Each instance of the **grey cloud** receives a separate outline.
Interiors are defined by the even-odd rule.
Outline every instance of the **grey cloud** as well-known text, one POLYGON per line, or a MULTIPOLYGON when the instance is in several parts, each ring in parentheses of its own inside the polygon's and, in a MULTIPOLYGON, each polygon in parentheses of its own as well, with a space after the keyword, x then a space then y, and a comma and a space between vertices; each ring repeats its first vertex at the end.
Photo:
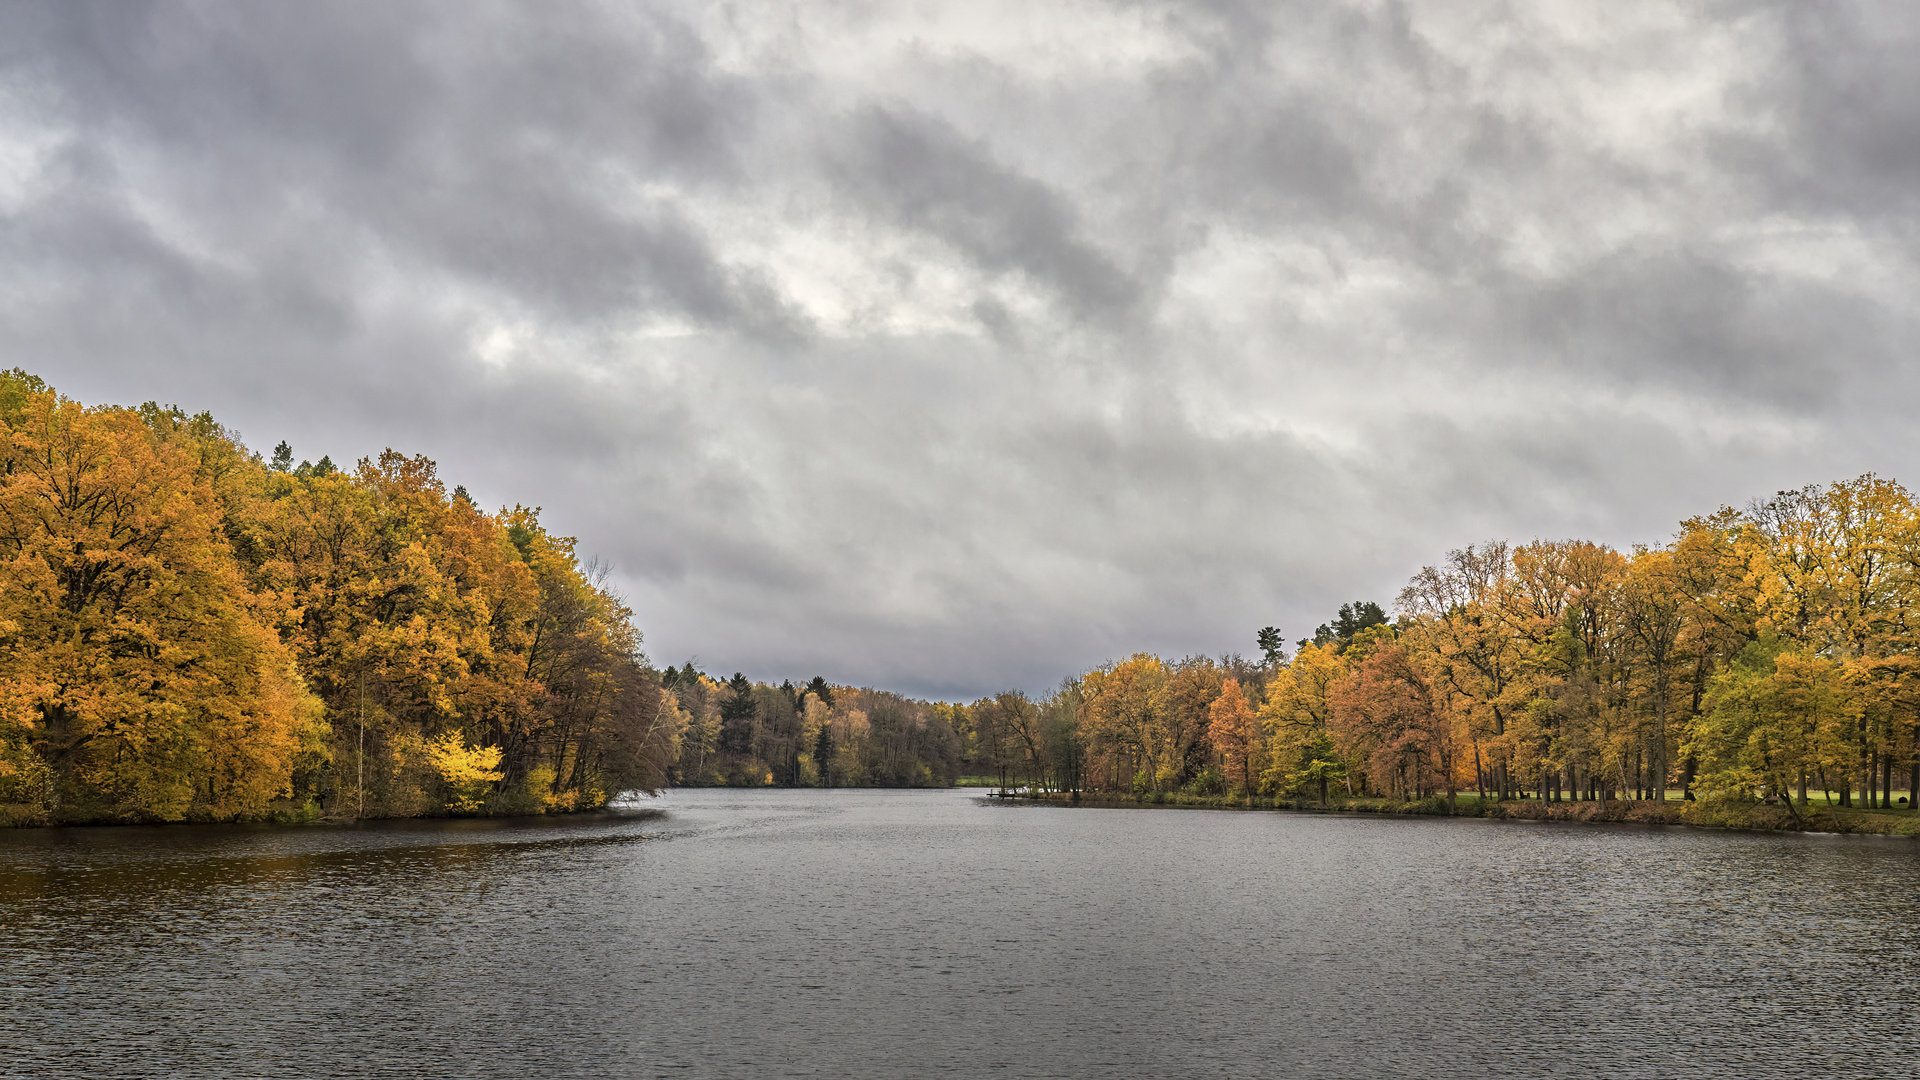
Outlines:
POLYGON ((1748 401, 1794 414, 1822 413, 1838 399, 1846 372, 1868 373, 1894 363, 1880 312, 1845 288, 1819 282, 1783 281, 1729 265, 1728 260, 1690 251, 1617 252, 1570 275, 1544 282, 1520 283, 1488 312, 1489 336, 1504 328, 1515 336, 1511 354, 1516 364, 1553 364, 1571 377, 1641 386, 1651 384, 1720 401, 1748 401))
POLYGON ((1203 134, 1205 141, 1182 166, 1194 186, 1208 193, 1210 200, 1240 217, 1271 220, 1280 215, 1290 219, 1338 217, 1364 210, 1370 201, 1362 171, 1351 150, 1311 100, 1294 99, 1219 101, 1220 114, 1211 130, 1203 134))
POLYGON ((167 197, 225 243, 244 249, 294 216, 309 216, 308 235, 357 235, 403 262, 417 260, 576 320, 649 308, 750 331, 788 333, 799 328, 791 312, 751 268, 728 267, 676 206, 644 203, 619 185, 663 175, 695 184, 726 183, 736 172, 732 145, 753 114, 750 96, 711 68, 704 45, 665 15, 620 20, 592 7, 549 8, 538 17, 495 19, 466 39, 437 21, 442 8, 394 6, 307 9, 154 7, 122 10, 78 5, 43 20, 42 33, 62 46, 58 71, 42 58, 22 63, 35 82, 54 84, 61 111, 88 140, 117 144, 122 156, 162 158, 167 197))
POLYGON ((1778 4, 1769 14, 1783 27, 1782 70, 1760 73, 1740 98, 1759 118, 1785 128, 1788 139, 1744 139, 1729 148, 1736 161, 1759 166, 1755 179, 1775 187, 1780 195, 1822 211, 1861 216, 1912 236, 1912 215, 1920 205, 1920 70, 1911 62, 1920 44, 1920 29, 1911 12, 1881 5, 1849 3, 1829 5, 1778 4))
POLYGON ((1592 126, 1630 75, 1669 88, 1661 63, 1595 45, 1540 11, 1488 9, 1483 34, 1436 25, 1444 10, 1388 6, 1166 5, 1059 56, 924 25, 915 46, 861 37, 857 12, 826 42, 789 41, 819 8, 747 26, 695 4, 290 6, 10 4, 0 19, 0 365, 24 364, 85 401, 162 400, 211 409, 262 448, 287 437, 302 457, 425 452, 484 502, 541 504, 551 525, 611 561, 657 657, 778 678, 806 674, 964 697, 1011 685, 1042 691, 1067 672, 1133 651, 1247 651, 1258 625, 1303 632, 1355 595, 1387 602, 1419 564, 1487 535, 1659 540, 1681 516, 1816 479, 1901 468, 1920 448, 1901 412, 1920 378, 1905 361, 1920 313, 1898 284, 1915 278, 1912 77, 1901 61, 1920 21, 1891 9, 1739 7, 1681 12, 1700 35, 1737 22, 1751 40, 1728 69, 1689 73, 1725 92, 1720 103, 1605 139, 1592 126), (1565 97, 1502 93, 1566 64, 1565 97), (1838 237, 1830 268, 1797 261, 1812 234, 1838 237))
POLYGON ((255 179, 286 179, 317 166, 350 179, 402 170, 442 149, 576 140, 575 151, 636 158, 656 172, 704 174, 731 172, 734 141, 753 104, 743 88, 713 69, 705 43, 669 13, 642 8, 623 18, 605 6, 581 3, 546 6, 536 15, 501 7, 417 3, 324 5, 299 9, 183 3, 113 4, 83 3, 10 6, 11 40, 34 43, 9 56, 18 77, 52 90, 50 105, 85 123, 112 122, 180 149, 200 147, 237 155, 225 161, 255 179))
POLYGON ((968 139, 937 118, 896 108, 872 107, 854 120, 832 163, 852 199, 882 211, 900 223, 940 238, 991 272, 1020 271, 1057 293, 1073 312, 1084 317, 1119 316, 1140 297, 1141 285, 1090 241, 1066 197, 1038 180, 997 162, 982 143, 968 139))

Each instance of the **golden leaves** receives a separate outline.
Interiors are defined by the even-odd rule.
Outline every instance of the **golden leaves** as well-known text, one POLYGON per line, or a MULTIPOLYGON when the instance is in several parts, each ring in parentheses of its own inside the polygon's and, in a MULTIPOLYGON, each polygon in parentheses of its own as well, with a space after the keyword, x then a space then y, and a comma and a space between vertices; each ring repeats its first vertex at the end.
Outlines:
POLYGON ((10 466, 0 479, 0 618, 11 628, 0 651, 0 714, 15 721, 7 743, 28 747, 52 773, 51 808, 56 817, 162 818, 251 816, 284 790, 312 712, 283 645, 252 616, 252 600, 221 531, 221 505, 197 454, 157 432, 132 409, 86 409, 47 392, 28 400, 5 431, 0 453, 10 466))

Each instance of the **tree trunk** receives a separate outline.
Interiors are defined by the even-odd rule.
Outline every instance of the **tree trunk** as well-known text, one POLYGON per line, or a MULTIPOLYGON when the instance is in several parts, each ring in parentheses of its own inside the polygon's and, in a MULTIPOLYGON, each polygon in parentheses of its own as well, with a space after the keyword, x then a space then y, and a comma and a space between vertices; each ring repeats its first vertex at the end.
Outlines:
POLYGON ((1667 704, 1665 689, 1656 696, 1656 710, 1654 740, 1653 782, 1657 792, 1655 799, 1663 805, 1666 798, 1669 759, 1668 753, 1667 704))

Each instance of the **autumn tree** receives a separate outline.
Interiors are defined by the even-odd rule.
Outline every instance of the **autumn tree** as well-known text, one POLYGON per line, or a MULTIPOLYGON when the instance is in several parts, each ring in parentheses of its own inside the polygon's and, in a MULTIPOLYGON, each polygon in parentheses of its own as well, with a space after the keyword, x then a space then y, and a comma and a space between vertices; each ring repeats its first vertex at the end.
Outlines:
POLYGON ((1435 676, 1444 682, 1447 694, 1466 721, 1482 789, 1492 787, 1503 800, 1514 795, 1511 769, 1519 747, 1508 726, 1521 707, 1522 693, 1515 693, 1522 662, 1521 651, 1503 614, 1510 585, 1510 547, 1502 540, 1451 550, 1440 564, 1424 567, 1401 592, 1397 606, 1407 616, 1421 621, 1428 631, 1419 639, 1431 652, 1435 676))
POLYGON ((1158 657, 1143 653, 1089 672, 1082 677, 1086 719, 1093 750, 1101 757, 1108 787, 1161 792, 1172 771, 1176 749, 1168 735, 1168 697, 1170 672, 1158 657))
POLYGON ((1260 742, 1261 731, 1256 715, 1241 690, 1238 680, 1230 678, 1223 683, 1219 694, 1210 705, 1208 734, 1213 747, 1220 754, 1228 769, 1240 777, 1240 792, 1250 795, 1253 791, 1253 761, 1260 742))
POLYGON ((52 820, 227 820, 261 816, 274 799, 292 794, 292 776, 300 760, 323 754, 321 720, 289 653, 261 618, 261 606, 239 574, 221 527, 221 506, 212 479, 189 449, 162 436, 134 410, 82 407, 15 373, 0 377, 5 424, 0 437, 0 728, 6 771, 34 779, 32 794, 52 820))
POLYGON ((1261 791, 1276 794, 1291 786, 1292 765, 1302 748, 1315 742, 1325 734, 1332 710, 1331 696, 1337 683, 1347 674, 1348 666, 1334 642, 1323 645, 1302 644, 1290 664, 1280 669, 1268 684, 1266 701, 1258 711, 1267 765, 1261 775, 1261 791))
POLYGON ((1444 790, 1450 813, 1455 809, 1459 743, 1453 719, 1442 703, 1436 681, 1420 661, 1419 654, 1398 640, 1383 640, 1335 691, 1330 732, 1345 757, 1365 760, 1370 774, 1406 798, 1422 798, 1437 785, 1444 790))

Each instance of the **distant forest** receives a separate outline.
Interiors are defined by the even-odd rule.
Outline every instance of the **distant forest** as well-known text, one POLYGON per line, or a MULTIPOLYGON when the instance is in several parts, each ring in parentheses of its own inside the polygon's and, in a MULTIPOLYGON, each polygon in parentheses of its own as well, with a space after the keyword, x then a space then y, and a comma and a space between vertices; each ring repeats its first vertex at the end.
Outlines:
POLYGON ((1289 651, 1276 627, 1258 631, 1256 658, 1136 655, 1074 675, 1038 699, 1015 689, 959 705, 812 680, 774 685, 649 664, 631 613, 593 564, 523 505, 485 512, 426 459, 389 451, 346 468, 299 460, 284 441, 264 457, 211 418, 169 406, 83 406, 17 369, 0 377, 0 823, 262 820, 562 812, 598 808, 620 792, 676 785, 943 786, 966 781, 1131 797, 1387 798, 1449 806, 1466 789, 1497 799, 1665 799, 1675 787, 1708 800, 1807 802, 1814 791, 1851 806, 1885 807, 1920 784, 1920 510, 1899 484, 1869 475, 1687 520, 1670 543, 1623 552, 1587 541, 1490 542, 1454 551, 1415 574, 1391 607, 1357 600, 1289 651))
POLYGON ((672 695, 680 749, 670 775, 674 785, 847 787, 851 786, 924 787, 953 785, 969 759, 965 708, 915 700, 884 691, 832 686, 818 676, 804 686, 756 684, 739 674, 721 683, 689 665, 665 670, 662 681, 672 695))

